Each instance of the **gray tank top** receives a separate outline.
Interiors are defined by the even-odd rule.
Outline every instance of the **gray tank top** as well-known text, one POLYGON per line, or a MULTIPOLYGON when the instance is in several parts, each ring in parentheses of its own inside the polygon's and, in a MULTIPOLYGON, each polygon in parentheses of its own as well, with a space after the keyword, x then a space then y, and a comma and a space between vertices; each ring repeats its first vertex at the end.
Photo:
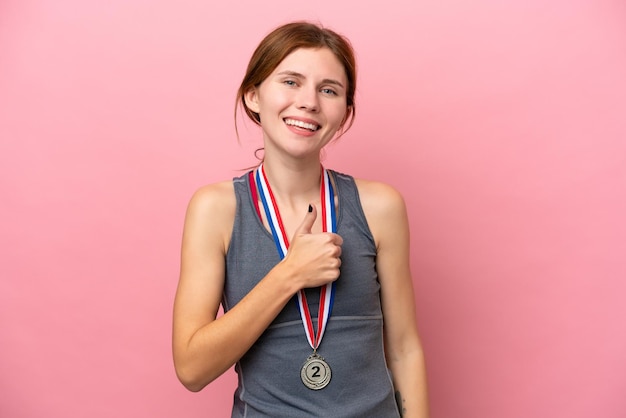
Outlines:
MULTIPOLYGON (((343 237, 341 274, 337 281, 333 310, 318 352, 331 366, 332 378, 328 386, 320 390, 310 390, 300 380, 300 368, 312 351, 307 341, 295 298, 291 300, 257 341, 235 366, 238 377, 238 386, 235 392, 232 417, 399 417, 390 374, 385 361, 383 345, 383 324, 379 293, 380 288, 375 267, 376 257, 375 243, 364 216, 353 177, 331 171, 335 180, 338 199, 337 233, 343 237)), ((233 180, 237 202, 235 220, 226 260, 226 278, 223 303, 226 312, 251 290, 280 260, 272 235, 263 225, 256 213, 247 174, 233 180)), ((306 289, 311 314, 317 316, 319 300, 319 289, 306 289)))

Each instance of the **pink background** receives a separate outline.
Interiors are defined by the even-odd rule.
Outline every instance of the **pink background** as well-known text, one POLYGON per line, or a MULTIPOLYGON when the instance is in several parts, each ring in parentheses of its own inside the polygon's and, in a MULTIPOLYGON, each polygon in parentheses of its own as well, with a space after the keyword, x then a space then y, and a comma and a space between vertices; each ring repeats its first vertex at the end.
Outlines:
POLYGON ((229 414, 235 380, 232 371, 197 395, 188 392, 175 380, 170 351, 171 306, 177 281, 181 229, 186 204, 193 191, 202 184, 229 178, 254 163, 253 151, 259 144, 260 132, 249 124, 241 126, 241 145, 235 138, 233 124, 234 95, 252 49, 272 27, 296 18, 316 19, 350 37, 358 53, 360 68, 357 118, 353 129, 328 151, 327 166, 359 176, 391 182, 406 195, 412 229, 412 259, 420 328, 427 355, 433 418, 626 417, 626 306, 626 97, 626 6, 622 0, 425 1, 343 2, 337 0, 253 2, 163 1, 1 0, 0 11, 0 417, 221 417, 229 414))

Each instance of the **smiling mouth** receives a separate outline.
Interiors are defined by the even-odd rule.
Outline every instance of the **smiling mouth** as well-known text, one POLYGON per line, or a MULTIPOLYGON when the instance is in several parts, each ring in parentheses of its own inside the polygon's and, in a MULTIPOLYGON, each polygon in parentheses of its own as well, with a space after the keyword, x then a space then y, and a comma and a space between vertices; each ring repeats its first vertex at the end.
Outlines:
POLYGON ((314 132, 321 128, 321 127, 322 126, 311 123, 309 123, 293 119, 286 118, 284 121, 287 125, 294 126, 299 128, 306 129, 312 132, 314 132))

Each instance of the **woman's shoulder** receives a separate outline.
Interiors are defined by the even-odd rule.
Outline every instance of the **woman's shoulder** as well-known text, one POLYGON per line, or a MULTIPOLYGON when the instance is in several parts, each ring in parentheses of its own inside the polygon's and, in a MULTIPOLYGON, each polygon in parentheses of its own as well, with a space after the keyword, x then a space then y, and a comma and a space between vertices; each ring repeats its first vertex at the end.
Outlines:
POLYGON ((359 178, 354 179, 364 211, 376 214, 387 214, 391 211, 404 210, 405 203, 402 194, 394 187, 384 182, 368 180, 359 178))
POLYGON ((403 236, 408 230, 408 223, 406 206, 402 194, 392 186, 383 182, 360 179, 354 179, 359 193, 361 205, 378 249, 385 247, 398 236, 403 236))
POLYGON ((234 216, 236 205, 236 199, 232 180, 227 180, 202 186, 194 192, 189 202, 187 211, 188 217, 197 217, 205 219, 211 219, 218 224, 226 221, 234 216))
POLYGON ((233 181, 231 180, 227 180, 204 185, 196 190, 191 197, 190 204, 201 206, 212 206, 227 203, 228 200, 235 200, 233 181))

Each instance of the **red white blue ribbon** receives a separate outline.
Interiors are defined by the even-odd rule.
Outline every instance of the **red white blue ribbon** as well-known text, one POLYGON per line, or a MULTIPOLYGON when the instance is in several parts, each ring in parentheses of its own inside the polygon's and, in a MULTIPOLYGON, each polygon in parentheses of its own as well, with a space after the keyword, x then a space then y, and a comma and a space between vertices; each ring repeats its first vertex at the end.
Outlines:
MULTIPOLYGON (((335 284, 332 282, 320 287, 320 296, 317 327, 317 333, 315 332, 304 289, 300 290, 297 295, 298 308, 301 316, 307 340, 315 352, 320 344, 330 317, 334 300, 335 284)), ((266 176, 263 164, 256 169, 256 180, 258 192, 279 254, 282 260, 287 253, 289 246, 289 240, 286 234, 275 199, 266 176)), ((336 232, 336 214, 334 200, 334 192, 328 171, 322 167, 320 192, 322 227, 324 232, 336 232)))

